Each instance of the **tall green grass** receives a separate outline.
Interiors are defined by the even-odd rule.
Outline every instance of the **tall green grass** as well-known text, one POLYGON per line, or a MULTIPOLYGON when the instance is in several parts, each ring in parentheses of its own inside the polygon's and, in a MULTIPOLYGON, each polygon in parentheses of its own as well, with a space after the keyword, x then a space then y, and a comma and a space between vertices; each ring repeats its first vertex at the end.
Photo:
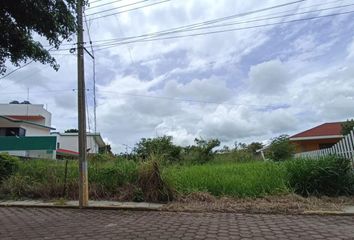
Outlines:
MULTIPOLYGON (((66 179, 65 176, 65 161, 37 160, 21 161, 17 173, 13 175, 3 183, 0 190, 2 195, 6 195, 15 198, 40 198, 47 199, 52 198, 67 197, 71 199, 77 199, 78 187, 78 179, 79 173, 77 161, 68 161, 66 179)), ((138 167, 136 163, 132 161, 113 161, 97 164, 89 164, 89 187, 91 196, 95 198, 111 198, 118 194, 119 189, 125 185, 136 182, 138 177, 138 167)))
POLYGON ((349 195, 354 194, 354 176, 350 161, 352 160, 337 156, 328 156, 317 159, 294 159, 286 161, 284 164, 287 170, 287 178, 289 185, 294 191, 296 193, 304 196, 308 196, 312 195, 319 196, 323 195, 330 196, 349 195))
POLYGON ((257 162, 253 162, 251 163, 235 163, 211 164, 187 166, 176 166, 165 169, 163 173, 164 178, 179 192, 183 194, 195 192, 208 192, 216 196, 252 197, 259 197, 269 195, 279 194, 289 192, 286 186, 285 175, 286 175, 285 168, 281 165, 273 163, 257 162))

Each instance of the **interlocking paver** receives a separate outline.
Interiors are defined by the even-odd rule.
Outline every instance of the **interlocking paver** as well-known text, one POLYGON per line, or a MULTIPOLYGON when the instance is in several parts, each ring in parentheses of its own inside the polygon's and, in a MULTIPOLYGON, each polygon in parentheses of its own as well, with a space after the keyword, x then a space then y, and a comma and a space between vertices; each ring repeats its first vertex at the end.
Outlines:
POLYGON ((132 211, 104 210, 56 209, 34 208, 4 208, 0 209, 0 239, 101 239, 182 239, 260 239, 354 239, 354 217, 350 216, 283 215, 262 215, 223 213, 184 213, 162 212, 132 211))

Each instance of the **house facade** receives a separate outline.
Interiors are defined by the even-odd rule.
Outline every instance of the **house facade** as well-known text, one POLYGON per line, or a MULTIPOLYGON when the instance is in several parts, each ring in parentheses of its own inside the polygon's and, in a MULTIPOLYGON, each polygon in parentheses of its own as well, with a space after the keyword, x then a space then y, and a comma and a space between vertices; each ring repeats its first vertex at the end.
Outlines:
MULTIPOLYGON (((78 146, 78 133, 65 133, 53 132, 52 131, 51 136, 55 136, 57 140, 56 146, 57 148, 56 152, 57 154, 57 158, 72 157, 77 157, 79 153, 77 152, 79 151, 78 146)), ((105 147, 106 145, 100 134, 101 133, 87 133, 87 153, 90 154, 95 154, 99 153, 99 149, 105 147)))
POLYGON ((325 123, 307 130, 294 135, 290 137, 290 141, 295 145, 296 151, 297 153, 316 150, 323 149, 331 147, 342 139, 343 135, 341 134, 342 126, 341 127, 342 122, 333 122, 329 123, 325 123))
POLYGON ((56 154, 55 152, 56 148, 56 137, 50 135, 50 131, 55 129, 51 127, 51 114, 44 107, 44 105, 38 104, 0 104, 0 152, 6 152, 12 155, 33 158, 55 158, 56 154))

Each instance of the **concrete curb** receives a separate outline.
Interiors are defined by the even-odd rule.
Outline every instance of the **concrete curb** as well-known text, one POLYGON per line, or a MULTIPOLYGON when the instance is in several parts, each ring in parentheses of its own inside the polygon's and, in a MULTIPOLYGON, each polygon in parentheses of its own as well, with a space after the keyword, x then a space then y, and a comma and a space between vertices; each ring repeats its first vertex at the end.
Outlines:
MULTIPOLYGON (((140 203, 135 204, 137 205, 133 205, 130 203, 124 204, 126 203, 116 203, 116 205, 112 204, 113 205, 92 204, 87 207, 85 207, 85 209, 102 210, 121 210, 142 211, 161 211, 163 205, 162 204, 140 203)), ((40 202, 34 203, 10 202, 0 202, 0 207, 7 207, 30 208, 59 208, 76 209, 80 209, 78 205, 79 204, 66 204, 46 203, 40 202)))
MULTIPOLYGON (((203 213, 224 212, 222 211, 215 211, 193 210, 171 210, 163 208, 164 204, 138 203, 134 205, 128 205, 133 203, 116 202, 114 203, 120 205, 99 205, 99 200, 96 204, 92 204, 83 209, 100 210, 119 210, 142 211, 159 211, 164 212, 187 213, 203 213)), ((338 216, 354 216, 354 213, 351 206, 348 211, 315 211, 293 212, 295 213, 287 212, 261 212, 243 211, 235 212, 225 211, 225 213, 246 214, 251 214, 274 215, 305 215, 338 216)), ((29 208, 59 208, 76 209, 80 209, 78 205, 74 205, 72 201, 70 204, 58 204, 51 202, 46 203, 42 202, 32 203, 34 204, 12 201, 14 202, 0 202, 0 207, 29 208)))

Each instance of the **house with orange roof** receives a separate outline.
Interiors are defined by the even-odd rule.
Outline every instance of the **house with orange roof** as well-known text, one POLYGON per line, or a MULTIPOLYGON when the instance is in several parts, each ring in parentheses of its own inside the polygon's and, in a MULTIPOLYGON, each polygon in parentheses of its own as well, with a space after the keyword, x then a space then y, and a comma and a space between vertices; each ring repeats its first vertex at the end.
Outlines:
POLYGON ((341 134, 342 128, 342 122, 331 122, 329 123, 325 123, 307 130, 296 134, 290 137, 290 141, 295 145, 297 153, 322 149, 329 148, 341 140, 344 136, 341 134))

